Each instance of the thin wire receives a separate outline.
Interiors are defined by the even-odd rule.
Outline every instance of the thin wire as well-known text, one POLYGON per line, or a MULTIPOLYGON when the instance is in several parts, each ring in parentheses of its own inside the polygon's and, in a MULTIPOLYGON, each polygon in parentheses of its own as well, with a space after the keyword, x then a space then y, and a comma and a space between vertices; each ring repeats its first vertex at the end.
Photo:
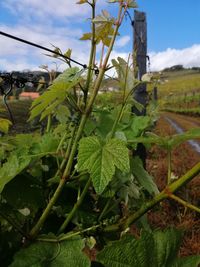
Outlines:
POLYGON ((104 73, 104 76, 107 76, 105 77, 118 81, 120 80, 114 77, 112 77, 104 73))
POLYGON ((38 48, 52 53, 62 57, 76 64, 81 66, 85 69, 88 68, 86 64, 83 64, 60 53, 56 51, 52 50, 48 48, 37 44, 24 39, 18 37, 7 33, 5 32, 0 31, 0 35, 2 35, 8 38, 24 43, 28 45, 33 46, 38 48))

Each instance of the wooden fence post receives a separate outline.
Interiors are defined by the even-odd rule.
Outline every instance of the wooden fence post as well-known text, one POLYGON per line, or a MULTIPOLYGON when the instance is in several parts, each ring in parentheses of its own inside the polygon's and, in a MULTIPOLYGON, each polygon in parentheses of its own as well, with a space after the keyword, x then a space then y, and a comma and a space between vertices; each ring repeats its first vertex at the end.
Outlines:
MULTIPOLYGON (((134 36, 134 45, 133 58, 133 62, 135 73, 135 78, 139 79, 140 81, 142 77, 147 71, 147 28, 146 15, 144 12, 140 12, 135 10, 134 13, 134 22, 133 26, 134 36)), ((132 112, 139 116, 143 116, 146 115, 147 94, 146 85, 147 84, 143 84, 141 85, 140 85, 136 88, 133 96, 136 101, 143 105, 143 109, 140 111, 135 107, 132 108, 132 112)), ((146 150, 143 144, 138 144, 137 148, 136 153, 141 159, 145 168, 146 168, 146 150)))
MULTIPOLYGON (((147 71, 147 30, 146 13, 137 11, 135 9, 134 14, 134 56, 133 54, 134 62, 134 69, 136 70, 135 74, 137 79, 141 80, 142 77, 147 71)), ((139 111, 135 108, 133 108, 133 112, 137 114, 138 115, 145 115, 146 113, 147 95, 146 86, 147 85, 143 84, 137 87, 134 93, 134 97, 137 101, 143 105, 143 110, 139 111)))

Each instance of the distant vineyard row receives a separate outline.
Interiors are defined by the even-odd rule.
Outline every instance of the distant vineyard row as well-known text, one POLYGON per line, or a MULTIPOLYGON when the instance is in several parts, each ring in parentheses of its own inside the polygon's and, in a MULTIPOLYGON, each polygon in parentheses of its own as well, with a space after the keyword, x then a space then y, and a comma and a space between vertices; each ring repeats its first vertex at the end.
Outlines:
POLYGON ((182 108, 178 109, 180 108, 174 108, 170 107, 172 108, 165 108, 164 110, 166 111, 173 112, 181 114, 189 115, 193 116, 197 116, 200 115, 200 107, 194 108, 187 108, 189 109, 185 108, 186 109, 182 108))
POLYGON ((170 111, 182 114, 195 115, 199 115, 200 113, 200 92, 190 92, 190 93, 182 95, 170 96, 165 99, 164 106, 164 110, 169 111, 170 111))

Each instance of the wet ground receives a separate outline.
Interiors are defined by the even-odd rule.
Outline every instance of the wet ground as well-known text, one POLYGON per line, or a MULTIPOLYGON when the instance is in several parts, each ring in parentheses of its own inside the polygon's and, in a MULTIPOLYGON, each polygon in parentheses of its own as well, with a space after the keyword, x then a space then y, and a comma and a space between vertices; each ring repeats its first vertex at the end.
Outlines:
MULTIPOLYGON (((168 113, 169 114, 165 114, 161 117, 164 119, 169 123, 169 125, 173 127, 175 131, 179 134, 184 133, 184 132, 194 128, 200 128, 200 122, 198 118, 195 118, 187 116, 179 115, 168 113)), ((192 149, 200 155, 200 141, 198 140, 189 140, 187 143, 191 146, 191 150, 192 149)))
POLYGON ((200 117, 193 117, 179 114, 167 112, 163 113, 162 112, 161 118, 166 117, 171 119, 172 120, 183 129, 186 130, 188 130, 192 128, 196 128, 200 127, 200 117))

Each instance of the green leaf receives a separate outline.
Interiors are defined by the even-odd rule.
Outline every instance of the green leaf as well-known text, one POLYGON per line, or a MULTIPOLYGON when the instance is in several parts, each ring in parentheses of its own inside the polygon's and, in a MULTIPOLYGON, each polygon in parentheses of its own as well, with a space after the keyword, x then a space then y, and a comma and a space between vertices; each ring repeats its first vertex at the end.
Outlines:
MULTIPOLYGON (((101 15, 96 16, 92 21, 92 22, 96 24, 96 28, 95 33, 96 41, 97 45, 101 40, 104 45, 109 46, 111 40, 111 36, 113 36, 114 32, 114 27, 113 29, 114 24, 114 20, 107 11, 103 10, 101 15)), ((91 37, 87 34, 84 38, 89 37, 91 37)))
POLYGON ((45 79, 42 75, 38 82, 38 85, 36 91, 40 91, 41 89, 45 88, 46 84, 46 83, 45 79))
POLYGON ((125 90, 128 92, 130 92, 135 87, 136 83, 136 79, 134 79, 134 75, 133 70, 123 58, 119 57, 118 56, 117 60, 113 59, 112 62, 112 63, 116 70, 118 76, 118 80, 119 86, 121 89, 121 90, 125 90))
POLYGON ((102 111, 98 111, 99 115, 97 119, 97 130, 98 134, 104 138, 106 137, 111 130, 112 128, 112 126, 114 122, 114 120, 109 111, 105 110, 100 110, 102 111))
POLYGON ((165 231, 155 231, 153 235, 154 243, 153 254, 154 252, 154 265, 152 262, 152 266, 156 266, 161 267, 165 266, 167 267, 171 267, 174 261, 177 256, 181 243, 182 236, 182 232, 180 230, 176 230, 171 228, 165 231))
POLYGON ((56 110, 55 112, 56 118, 61 124, 63 124, 67 123, 68 118, 69 118, 70 113, 68 108, 67 107, 63 105, 59 105, 56 110))
MULTIPOLYGON (((126 3, 128 8, 137 8, 138 6, 136 2, 134 1, 136 0, 129 0, 125 1, 126 3)), ((116 2, 120 3, 124 1, 119 0, 109 0, 108 3, 118 3, 116 2)))
POLYGON ((197 138, 200 138, 200 128, 194 128, 196 129, 192 129, 184 133, 172 136, 167 139, 169 139, 168 142, 168 147, 173 148, 171 147, 175 148, 174 147, 179 145, 185 141, 197 138))
POLYGON ((15 254, 13 263, 9 267, 28 267, 26 266, 35 267, 41 267, 45 266, 54 267, 83 267, 90 267, 90 261, 88 257, 81 251, 84 247, 84 241, 80 239, 73 239, 58 243, 52 243, 38 242, 31 245, 27 248, 22 249, 15 254))
MULTIPOLYGON (((144 234, 140 240, 136 240, 133 236, 128 235, 121 239, 121 240, 113 242, 109 245, 104 248, 98 255, 97 253, 97 261, 101 262, 105 267, 149 267, 149 263, 152 262, 152 258, 153 256, 150 249, 148 249, 153 247, 153 240, 151 234, 146 233, 145 237, 144 234)), ((156 267, 155 265, 151 265, 151 266, 156 267)))
POLYGON ((137 240, 132 236, 129 235, 118 241, 113 242, 105 247, 97 256, 97 261, 102 263, 106 267, 150 267, 148 266, 157 267, 172 267, 174 262, 175 262, 179 247, 180 247, 181 235, 180 231, 169 229, 163 232, 161 231, 156 231, 152 233, 142 232, 141 239, 137 240))
MULTIPOLYGON (((152 124, 152 121, 150 117, 148 116, 135 116, 131 118, 129 124, 125 126, 122 130, 123 130, 126 136, 129 141, 129 143, 131 143, 130 141, 137 140, 136 136, 137 137, 139 137, 138 139, 140 139, 139 135, 140 136, 143 135, 148 128, 150 128, 152 124)), ((139 143, 140 142, 135 142, 135 143, 139 143)), ((134 145, 134 142, 132 142, 133 143, 134 145)))
POLYGON ((129 135, 129 136, 131 140, 128 140, 129 143, 136 143, 151 144, 155 144, 166 149, 170 149, 174 148, 184 142, 188 140, 199 138, 200 138, 200 128, 194 128, 196 129, 192 129, 184 133, 170 136, 161 137, 151 133, 150 132, 147 136, 135 138, 131 139, 131 135, 129 135))
POLYGON ((131 127, 133 136, 139 136, 147 129, 151 126, 151 118, 148 116, 136 116, 132 119, 132 123, 131 127))
POLYGON ((190 256, 181 258, 176 260, 172 267, 198 267, 200 263, 200 255, 196 255, 194 256, 190 256))
POLYGON ((73 67, 75 68, 70 68, 65 71, 61 74, 54 80, 52 85, 48 88, 48 91, 47 91, 33 102, 31 109, 31 115, 29 119, 30 120, 41 114, 41 119, 45 118, 45 117, 53 112, 55 108, 63 102, 70 91, 70 89, 77 85, 79 83, 82 73, 77 67, 73 67))
POLYGON ((127 0, 127 7, 130 8, 137 8, 138 6, 135 0, 127 0))
POLYGON ((149 193, 154 195, 159 193, 159 191, 156 184, 154 183, 153 178, 153 177, 149 175, 147 171, 144 168, 141 159, 138 157, 134 157, 131 162, 132 172, 134 176, 135 176, 138 181, 140 185, 142 185, 144 189, 146 189, 149 193))
POLYGON ((3 165, 0 169, 0 194, 3 190, 5 185, 9 182, 18 174, 25 168, 29 165, 30 161, 31 161, 29 156, 28 158, 27 155, 22 156, 20 157, 15 154, 14 154, 9 157, 7 162, 3 164, 3 165))
POLYGON ((149 83, 152 81, 153 75, 152 73, 145 73, 142 77, 142 79, 140 79, 144 82, 148 82, 146 83, 150 82, 149 83))
POLYGON ((40 158, 44 156, 53 153, 51 152, 56 152, 58 145, 59 141, 52 133, 48 133, 41 136, 32 137, 33 141, 33 143, 30 147, 30 150, 28 154, 31 157, 36 158, 40 158))
POLYGON ((127 139, 125 133, 121 131, 116 131, 115 134, 115 138, 119 139, 125 142, 127 141, 127 139))
POLYGON ((5 186, 4 191, 3 189, 2 195, 8 204, 9 204, 16 209, 18 209, 24 215, 23 210, 27 209, 32 214, 38 211, 38 209, 44 206, 45 205, 45 201, 43 192, 41 186, 39 186, 37 179, 32 178, 31 176, 20 174, 18 176, 5 186))
POLYGON ((110 19, 110 13, 109 15, 108 11, 104 10, 102 10, 102 15, 99 15, 95 17, 92 21, 94 23, 104 23, 111 22, 110 19))
POLYGON ((0 118, 0 131, 4 133, 8 133, 9 128, 12 124, 12 122, 6 119, 0 118))
POLYGON ((104 143, 96 137, 87 137, 81 139, 79 147, 78 156, 78 167, 79 171, 87 170, 90 174, 92 178, 93 183, 95 190, 98 194, 102 193, 110 181, 111 181, 116 169, 117 168, 123 172, 129 172, 130 167, 129 164, 129 159, 128 150, 125 145, 123 141, 116 139, 109 139, 104 143))
POLYGON ((91 40, 92 38, 92 33, 84 33, 82 37, 81 36, 80 40, 91 40))
POLYGON ((49 133, 42 136, 42 137, 29 134, 23 134, 17 135, 14 139, 10 141, 15 145, 15 148, 7 158, 7 161, 0 168, 0 194, 4 188, 4 186, 8 183, 21 172, 26 168, 27 168, 32 160, 38 159, 44 156, 56 151, 58 144, 59 140, 55 138, 53 134, 49 133))
POLYGON ((65 56, 69 58, 71 58, 72 50, 73 49, 69 49, 64 53, 64 57, 65 56))
POLYGON ((88 118, 88 119, 86 123, 86 127, 85 125, 84 132, 85 136, 88 136, 92 135, 92 134, 95 130, 97 128, 96 121, 93 119, 92 118, 88 118))

